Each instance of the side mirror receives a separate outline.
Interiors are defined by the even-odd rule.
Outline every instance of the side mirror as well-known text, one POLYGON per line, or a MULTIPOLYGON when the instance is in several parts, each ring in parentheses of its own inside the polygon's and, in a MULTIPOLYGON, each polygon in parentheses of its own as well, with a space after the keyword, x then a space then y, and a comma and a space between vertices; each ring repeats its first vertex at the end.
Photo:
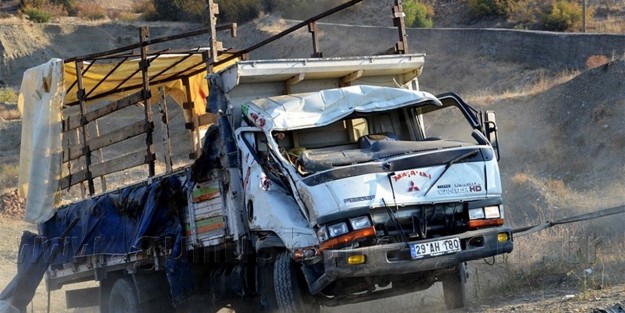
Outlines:
POLYGON ((495 151, 498 161, 500 158, 500 153, 499 148, 496 118, 495 111, 489 110, 484 113, 484 131, 487 138, 490 143, 495 151))

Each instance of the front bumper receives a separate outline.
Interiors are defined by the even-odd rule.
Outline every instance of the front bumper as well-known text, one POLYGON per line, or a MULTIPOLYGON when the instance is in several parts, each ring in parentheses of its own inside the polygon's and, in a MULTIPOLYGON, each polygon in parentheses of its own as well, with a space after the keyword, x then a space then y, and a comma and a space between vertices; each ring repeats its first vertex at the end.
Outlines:
POLYGON ((491 228, 466 232, 456 235, 425 240, 423 242, 456 238, 460 239, 462 250, 458 252, 414 260, 410 257, 410 248, 404 243, 396 243, 345 250, 327 250, 323 252, 324 274, 315 281, 310 287, 312 295, 317 294, 335 280, 341 278, 409 274, 447 268, 466 261, 480 259, 511 252, 513 248, 511 228, 503 227, 491 228), (354 255, 365 255, 366 263, 358 265, 351 265, 347 263, 348 257, 354 255), (497 239, 499 233, 508 233, 508 241, 501 243, 497 239))

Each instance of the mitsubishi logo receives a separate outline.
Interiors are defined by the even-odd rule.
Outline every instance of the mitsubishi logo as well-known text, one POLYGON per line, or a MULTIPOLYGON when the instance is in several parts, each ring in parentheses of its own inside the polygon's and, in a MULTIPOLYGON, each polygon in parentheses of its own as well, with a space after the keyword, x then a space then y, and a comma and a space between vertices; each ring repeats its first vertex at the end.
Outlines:
POLYGON ((409 192, 415 192, 420 191, 419 187, 415 185, 414 181, 410 181, 410 185, 408 191, 409 192))

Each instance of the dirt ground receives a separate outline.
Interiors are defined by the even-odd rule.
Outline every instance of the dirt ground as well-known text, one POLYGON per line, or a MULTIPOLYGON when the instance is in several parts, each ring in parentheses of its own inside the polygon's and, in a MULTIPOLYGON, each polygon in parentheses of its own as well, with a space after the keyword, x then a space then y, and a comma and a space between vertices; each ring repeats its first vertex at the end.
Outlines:
MULTIPOLYGON (((542 286, 538 284, 531 288, 523 286, 515 290, 487 279, 488 271, 502 272, 498 265, 490 266, 481 261, 476 261, 469 264, 469 281, 468 281, 470 304, 467 308, 454 312, 483 312, 487 313, 504 312, 593 312, 593 309, 609 307, 619 303, 623 304, 625 299, 625 280, 620 279, 612 282, 585 288, 582 278, 569 273, 570 284, 564 283, 553 285, 547 283, 542 286)), ((427 291, 390 298, 373 302, 332 308, 323 308, 322 313, 341 313, 362 311, 373 312, 388 312, 390 308, 395 312, 415 312, 415 307, 420 311, 445 312, 441 286, 436 285, 427 291)), ((3 239, 0 243, 0 286, 6 286, 16 272, 17 247, 23 230, 36 231, 33 226, 13 217, 4 216, 2 220, 2 226, 0 233, 3 239)), ((91 283, 81 283, 51 293, 51 312, 67 312, 94 313, 98 311, 94 308, 66 309, 64 290, 95 286, 91 283)), ((46 312, 47 304, 47 293, 43 282, 37 290, 34 301, 28 308, 29 312, 46 312)), ((598 277, 588 278, 588 281, 600 281, 603 274, 599 273, 598 277)), ((501 282, 506 273, 499 273, 495 279, 501 282)), ((221 309, 219 313, 232 313, 227 309, 221 309)), ((504 262, 499 257, 497 262, 504 262)), ((524 279, 520 275, 517 279, 524 279)), ((620 263, 621 270, 624 264, 620 263)))
MULTIPOLYGON (((530 225, 625 203, 625 160, 622 156, 625 149, 625 60, 618 54, 593 69, 581 68, 541 68, 534 64, 497 61, 483 56, 450 57, 442 54, 427 59, 421 84, 424 89, 438 91, 457 91, 479 109, 495 110, 498 114, 502 157, 500 161, 507 208, 507 218, 515 228, 530 225)), ((595 221, 557 227, 547 231, 515 239, 515 251, 510 255, 496 258, 494 266, 479 260, 470 264, 469 291, 471 302, 467 312, 589 312, 625 301, 625 257, 621 254, 625 249, 624 215, 595 221)), ((66 57, 110 49, 137 41, 136 25, 83 24, 79 25, 53 24, 41 25, 17 22, 0 25, 1 61, 0 80, 17 88, 23 70, 54 57, 66 57)), ((433 291, 362 304, 324 310, 333 313, 354 311, 383 312, 443 311, 443 301, 439 285, 433 291)), ((19 239, 23 229, 35 229, 14 216, 0 216, 0 286, 6 286, 16 271, 15 263, 19 239)), ((3 173, 8 173, 17 166, 19 153, 20 121, 7 121, 0 119, 0 161, 3 173)), ((246 46, 287 27, 288 23, 275 17, 266 17, 240 28, 240 39, 226 43, 246 46)), ((154 24, 152 35, 157 36, 196 28, 197 24, 154 24)), ((32 312, 46 312, 46 292, 42 283, 32 304, 32 312)), ((52 312, 77 312, 64 309, 64 291, 54 291, 52 295, 52 312)), ((276 47, 284 54, 300 52, 293 42, 276 47)), ((353 45, 345 37, 334 42, 324 44, 340 51, 342 45, 353 45)), ((7 182, 15 177, 1 176, 0 189, 13 187, 7 182)), ((375 16, 363 16, 362 21, 366 22, 375 16)), ((553 50, 559 48, 555 38, 553 50)), ((198 43, 186 42, 190 47, 198 43)))

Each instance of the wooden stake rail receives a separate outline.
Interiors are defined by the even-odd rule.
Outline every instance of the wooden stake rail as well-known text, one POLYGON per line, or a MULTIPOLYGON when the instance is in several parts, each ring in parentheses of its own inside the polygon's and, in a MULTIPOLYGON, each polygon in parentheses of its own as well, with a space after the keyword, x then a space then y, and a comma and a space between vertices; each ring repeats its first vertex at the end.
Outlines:
MULTIPOLYGON (((62 125, 65 147, 63 161, 67 170, 61 180, 61 189, 67 189, 77 184, 92 197, 96 192, 94 178, 101 178, 100 189, 106 191, 104 176, 148 164, 148 178, 156 175, 156 154, 151 92, 156 85, 181 80, 187 97, 182 104, 185 118, 183 127, 189 131, 192 143, 190 158, 196 160, 201 150, 200 127, 216 122, 213 114, 198 114, 193 99, 190 77, 204 72, 211 73, 215 67, 236 59, 247 59, 249 53, 306 26, 312 35, 313 57, 321 57, 317 25, 318 20, 352 6, 364 0, 351 0, 295 25, 269 38, 242 50, 224 50, 217 38, 217 31, 229 29, 232 36, 236 36, 236 24, 216 26, 216 16, 220 10, 213 0, 206 0, 211 23, 210 27, 176 35, 150 39, 146 27, 140 29, 138 43, 108 51, 67 59, 64 63, 75 63, 76 79, 67 89, 67 93, 76 92, 76 101, 63 104, 66 108, 79 105, 80 113, 65 117, 62 125), (101 135, 97 122, 113 113, 135 105, 143 105, 142 119, 117 129, 104 129, 101 135), (210 50, 197 48, 178 52, 169 49, 150 51, 150 45, 201 35, 209 35, 210 50), (105 160, 103 149, 145 134, 145 146, 137 151, 105 160), (83 79, 96 63, 110 63, 110 69, 86 89, 83 79), (110 96, 129 92, 134 93, 90 111, 87 104, 110 96), (114 78, 119 82, 115 88, 104 83, 129 61, 138 66, 114 78), (174 52, 179 59, 164 67, 150 72, 150 65, 161 57, 171 57, 174 52), (141 75, 141 82, 127 83, 137 75, 141 75), (198 54, 202 55, 201 60, 190 59, 198 54), (92 152, 97 152, 96 158, 92 159, 92 152)), ((165 92, 161 89, 159 105, 163 129, 161 142, 165 149, 163 157, 167 173, 172 171, 172 152, 165 92)), ((407 53, 406 35, 401 4, 401 0, 396 0, 393 10, 395 24, 399 29, 400 39, 395 48, 395 53, 407 53)), ((341 85, 348 85, 363 73, 355 72, 341 80, 341 85)), ((290 87, 304 79, 301 74, 284 83, 288 92, 290 87)))
POLYGON ((124 155, 115 159, 110 160, 92 165, 89 169, 90 173, 89 175, 86 169, 69 175, 63 178, 60 183, 61 189, 67 189, 74 185, 88 180, 90 174, 92 179, 95 178, 125 170, 142 165, 147 164, 152 160, 146 158, 145 150, 141 150, 124 155))
MULTIPOLYGON (((68 143, 64 150, 63 161, 70 172, 60 180, 60 188, 64 190, 82 182, 87 182, 89 195, 96 193, 94 179, 101 178, 101 191, 106 191, 106 182, 104 176, 139 166, 154 163, 155 159, 154 153, 146 153, 146 150, 141 150, 108 160, 104 160, 103 154, 101 149, 147 133, 154 127, 152 122, 148 122, 144 119, 136 121, 126 126, 110 130, 106 133, 100 134, 97 122, 101 119, 119 110, 137 108, 133 105, 143 104, 143 100, 139 93, 111 103, 101 108, 91 111, 82 113, 82 117, 74 116, 64 120, 63 137, 70 138, 76 131, 75 137, 83 139, 73 144, 68 143), (96 126, 96 137, 89 136, 91 122, 96 126), (98 163, 93 162, 91 155, 93 151, 99 151, 98 163), (75 172, 71 171, 72 166, 79 169, 75 172)), ((82 85, 79 80, 78 85, 82 85)))
MULTIPOLYGON (((104 107, 94 110, 84 114, 84 120, 88 123, 94 121, 99 118, 103 117, 116 111, 135 104, 139 103, 141 100, 141 92, 136 93, 119 100, 112 102, 104 107)), ((63 120, 63 131, 66 132, 81 126, 81 120, 80 115, 72 115, 74 116, 69 116, 63 120)))
MULTIPOLYGON (((152 127, 144 121, 138 121, 130 125, 91 139, 88 146, 88 151, 94 151, 123 141, 146 133, 152 127)), ((66 162, 76 159, 83 156, 83 144, 77 144, 69 147, 68 151, 64 155, 63 161, 66 162)))

